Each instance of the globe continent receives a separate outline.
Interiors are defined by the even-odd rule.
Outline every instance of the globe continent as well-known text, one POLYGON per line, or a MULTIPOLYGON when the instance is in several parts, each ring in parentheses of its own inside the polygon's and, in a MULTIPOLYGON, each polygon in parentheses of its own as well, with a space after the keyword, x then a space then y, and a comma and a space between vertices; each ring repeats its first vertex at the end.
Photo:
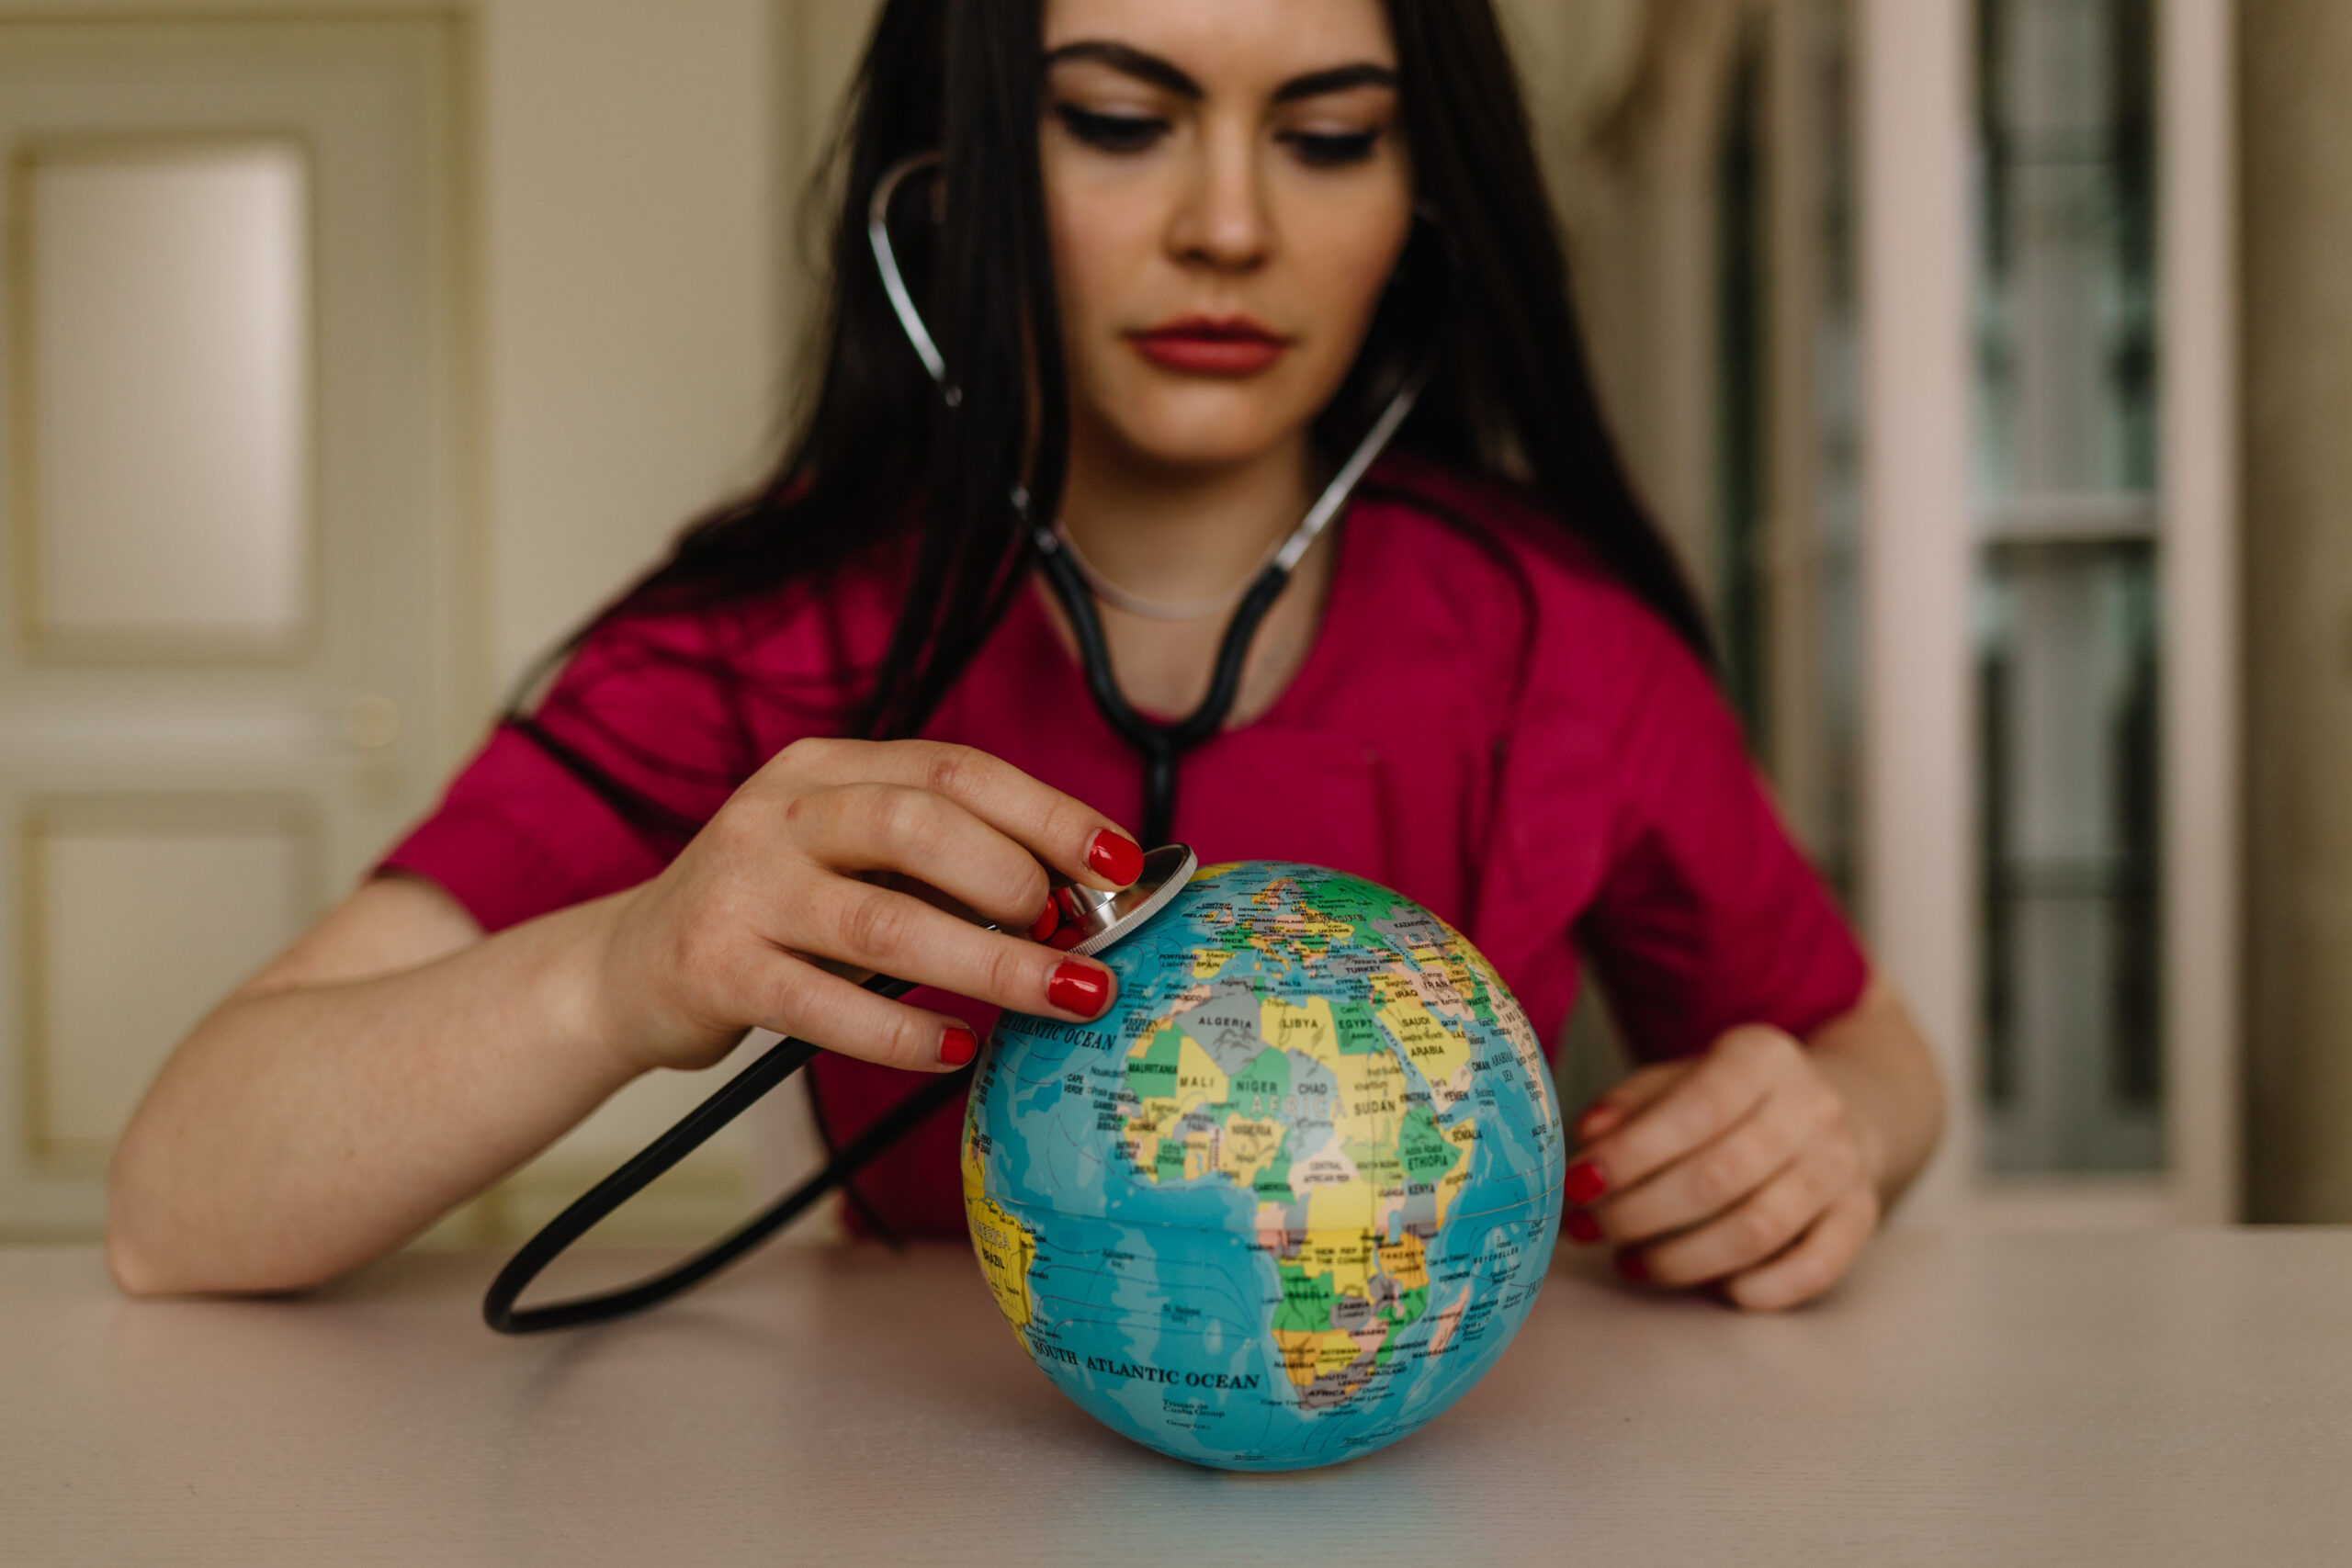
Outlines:
POLYGON ((1522 1322, 1546 1270, 1559 1224, 1566 1150, 1555 1089, 1533 1031, 1491 966, 1461 934, 1406 897, 1361 879, 1301 863, 1246 863, 1203 869, 1160 916, 1103 956, 1121 984, 1113 1011, 1087 1025, 1007 1014, 995 1030, 970 1097, 961 1161, 973 1247, 1021 1346, 1067 1394, 1117 1432, 1179 1458, 1227 1469, 1291 1470, 1355 1457, 1408 1435, 1453 1404, 1491 1367, 1522 1322))

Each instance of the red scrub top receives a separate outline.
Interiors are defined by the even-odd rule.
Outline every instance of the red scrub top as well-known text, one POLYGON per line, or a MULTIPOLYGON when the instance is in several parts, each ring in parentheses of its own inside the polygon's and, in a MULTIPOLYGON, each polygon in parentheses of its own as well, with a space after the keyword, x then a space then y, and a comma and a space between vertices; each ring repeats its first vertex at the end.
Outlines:
MULTIPOLYGON (((1257 858, 1304 861, 1358 874, 1410 896, 1466 933, 1497 965, 1544 1040, 1555 1040, 1576 996, 1580 954, 1600 975, 1629 1047, 1645 1060, 1691 1055, 1735 1024, 1764 1021, 1802 1036, 1856 1004, 1868 965, 1826 889, 1785 831, 1746 757, 1737 723, 1690 649, 1551 516, 1506 486, 1397 457, 1376 468, 1344 517, 1323 626, 1303 668, 1266 714, 1214 738, 1182 761, 1173 830, 1208 863, 1257 858)), ((761 762, 797 738, 841 732, 843 697, 879 658, 897 608, 891 570, 871 564, 720 610, 610 618, 571 657, 535 710, 538 737, 502 727, 384 865, 434 879, 492 931, 651 878, 761 762)), ((1142 805, 1139 759, 1101 718, 1035 589, 1022 593, 922 733, 989 751, 1129 824, 1142 805)), ((855 1194, 869 1215, 908 1234, 963 1234, 955 1115, 944 1111, 867 1168, 855 1194)), ((916 1076, 826 1054, 812 1068, 829 1133, 842 1143, 921 1083, 916 1076)), ((994 1011, 962 998, 920 994, 915 999, 989 1029, 994 1011)))

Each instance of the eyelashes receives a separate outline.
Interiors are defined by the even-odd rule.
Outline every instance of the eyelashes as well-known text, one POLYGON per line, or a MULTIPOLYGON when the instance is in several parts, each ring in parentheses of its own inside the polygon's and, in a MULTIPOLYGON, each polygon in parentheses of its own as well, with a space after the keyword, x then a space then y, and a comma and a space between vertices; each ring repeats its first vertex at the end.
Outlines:
POLYGON ((1096 149, 1115 153, 1141 152, 1158 143, 1171 128, 1168 120, 1149 117, 1097 113, 1067 103, 1055 105, 1055 112, 1066 130, 1079 141, 1096 149))
POLYGON ((1332 133, 1286 132, 1279 139, 1294 150, 1302 162, 1313 167, 1337 167, 1366 162, 1373 156, 1383 132, 1377 128, 1358 132, 1332 133))
MULTIPOLYGON (((1115 154, 1141 153, 1159 144, 1173 129, 1170 121, 1157 117, 1101 113, 1061 102, 1052 111, 1065 130, 1079 141, 1100 151, 1115 154)), ((1313 168, 1338 168, 1366 162, 1374 155, 1385 132, 1381 127, 1343 133, 1296 131, 1279 132, 1277 140, 1291 150, 1302 164, 1313 168)))

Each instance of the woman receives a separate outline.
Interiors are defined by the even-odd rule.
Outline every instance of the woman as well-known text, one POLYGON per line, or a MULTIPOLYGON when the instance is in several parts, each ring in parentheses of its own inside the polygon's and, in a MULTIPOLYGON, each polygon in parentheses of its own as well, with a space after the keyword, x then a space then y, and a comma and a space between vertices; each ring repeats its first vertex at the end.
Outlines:
MULTIPOLYGON (((200 1025, 164 1069, 119 1146, 110 1191, 109 1262, 131 1292, 300 1288, 386 1251, 537 1151, 640 1072, 711 1066, 754 1023, 822 1042, 814 1084, 836 1133, 853 1132, 929 1073, 968 1062, 995 1007, 1083 1021, 1110 1005, 1110 972, 1050 946, 1049 875, 1108 889, 1136 874, 1137 763, 1085 698, 1066 613, 1040 590, 1016 487, 1090 561, 1113 669, 1137 707, 1182 714, 1201 699, 1229 607, 1400 378, 1431 366, 1421 402, 1340 526, 1320 537, 1256 635, 1227 725, 1185 761, 1173 829, 1210 860, 1280 855, 1365 874, 1428 903, 1486 948, 1548 1036, 1572 1002, 1579 952, 1600 972, 1645 1066, 1582 1114, 1568 1185, 1572 1240, 1612 1243, 1626 1275, 1771 1308, 1815 1296, 1840 1276, 1936 1141, 1941 1100, 1928 1055, 1777 824, 1707 678, 1702 619, 1627 482, 1593 402, 1517 90, 1488 6, 1462 0, 889 0, 867 56, 851 141, 822 384, 802 434, 770 485, 689 531, 672 559, 591 627, 528 713, 506 723, 376 876, 200 1025), (934 150, 941 165, 907 184, 892 220, 954 389, 943 398, 894 322, 861 234, 866 201, 892 168, 934 150), (872 969, 935 987, 893 1003, 843 977, 872 969)), ((867 1227, 959 1232, 951 1116, 941 1115, 860 1180, 853 1212, 867 1227)))

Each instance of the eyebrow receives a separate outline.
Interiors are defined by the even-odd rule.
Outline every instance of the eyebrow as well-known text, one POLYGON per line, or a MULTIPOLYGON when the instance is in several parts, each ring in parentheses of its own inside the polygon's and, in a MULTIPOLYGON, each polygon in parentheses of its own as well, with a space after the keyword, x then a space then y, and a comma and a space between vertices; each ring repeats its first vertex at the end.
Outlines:
POLYGON ((1273 102, 1286 103, 1361 87, 1379 87, 1394 90, 1397 85, 1397 73, 1392 69, 1367 62, 1345 65, 1298 76, 1280 85, 1273 95, 1273 102))
MULTIPOLYGON (((1193 78, 1169 61, 1125 44, 1108 40, 1081 40, 1057 48, 1045 55, 1044 63, 1047 69, 1065 62, 1086 61, 1103 65, 1193 101, 1204 96, 1204 89, 1193 78)), ((1287 103, 1360 87, 1396 88, 1398 76, 1393 69, 1366 61, 1302 74, 1281 85, 1272 95, 1273 102, 1287 103)))

